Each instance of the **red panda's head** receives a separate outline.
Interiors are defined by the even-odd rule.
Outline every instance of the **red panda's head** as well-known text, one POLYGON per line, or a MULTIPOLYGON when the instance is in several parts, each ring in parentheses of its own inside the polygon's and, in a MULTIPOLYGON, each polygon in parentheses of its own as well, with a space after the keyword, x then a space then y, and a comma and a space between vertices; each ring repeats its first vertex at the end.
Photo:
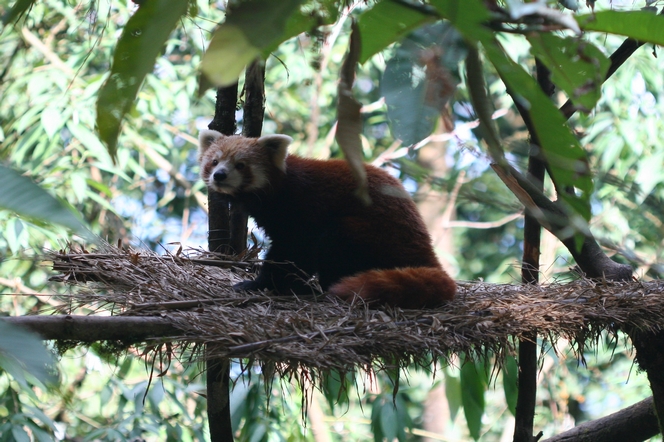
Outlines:
POLYGON ((242 192, 252 192, 268 186, 271 178, 275 172, 286 173, 286 158, 288 145, 292 142, 292 138, 284 135, 273 135, 256 138, 248 138, 237 135, 231 136, 225 136, 215 130, 202 130, 199 136, 199 153, 198 157, 201 177, 209 188, 218 192, 232 195, 242 192))

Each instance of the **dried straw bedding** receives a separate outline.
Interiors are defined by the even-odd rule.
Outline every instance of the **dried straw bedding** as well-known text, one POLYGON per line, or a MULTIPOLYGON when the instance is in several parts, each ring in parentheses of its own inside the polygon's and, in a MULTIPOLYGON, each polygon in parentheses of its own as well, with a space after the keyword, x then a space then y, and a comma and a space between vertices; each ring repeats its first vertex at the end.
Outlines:
POLYGON ((602 330, 637 329, 644 331, 659 331, 664 323, 664 281, 615 283, 580 280, 572 283, 541 286, 502 285, 479 283, 459 283, 458 295, 453 302, 434 310, 407 310, 371 307, 358 303, 351 305, 323 296, 273 296, 263 293, 238 293, 231 290, 231 285, 247 277, 246 273, 252 262, 220 261, 197 251, 161 256, 148 251, 126 250, 108 246, 95 253, 70 251, 53 253, 46 256, 59 274, 56 279, 74 286, 60 312, 68 314, 93 310, 119 315, 158 315, 168 319, 183 333, 168 339, 187 344, 216 343, 214 356, 251 358, 267 362, 284 362, 293 367, 346 370, 356 366, 370 367, 383 360, 414 362, 465 352, 475 354, 489 351, 500 353, 512 348, 513 340, 534 331, 552 340, 562 337, 576 343, 576 351, 583 351, 584 344, 597 338, 602 330))

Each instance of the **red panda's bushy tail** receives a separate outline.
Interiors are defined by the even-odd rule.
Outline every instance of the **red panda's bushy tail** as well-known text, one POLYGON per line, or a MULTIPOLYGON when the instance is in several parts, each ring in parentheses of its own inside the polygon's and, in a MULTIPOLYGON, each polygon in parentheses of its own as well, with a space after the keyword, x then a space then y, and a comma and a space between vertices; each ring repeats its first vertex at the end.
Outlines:
POLYGON ((395 306, 408 309, 429 308, 437 307, 447 301, 452 300, 456 291, 456 285, 454 281, 442 268, 430 267, 410 267, 404 268, 365 271, 342 279, 330 287, 329 293, 350 302, 356 295, 366 301, 395 306))

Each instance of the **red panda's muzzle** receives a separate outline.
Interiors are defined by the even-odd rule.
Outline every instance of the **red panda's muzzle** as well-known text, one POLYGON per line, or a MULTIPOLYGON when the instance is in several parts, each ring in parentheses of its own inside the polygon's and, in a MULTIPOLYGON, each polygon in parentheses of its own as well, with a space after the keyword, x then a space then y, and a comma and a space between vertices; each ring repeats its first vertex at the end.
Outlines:
POLYGON ((228 175, 225 170, 219 170, 214 172, 213 177, 214 183, 219 185, 223 185, 225 180, 227 179, 228 175))

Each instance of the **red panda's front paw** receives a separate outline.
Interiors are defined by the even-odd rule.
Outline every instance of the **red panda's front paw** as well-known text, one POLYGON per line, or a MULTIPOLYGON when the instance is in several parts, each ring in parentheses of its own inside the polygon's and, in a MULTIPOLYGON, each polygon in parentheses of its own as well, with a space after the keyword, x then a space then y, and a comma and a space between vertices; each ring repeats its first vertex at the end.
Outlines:
POLYGON ((262 288, 258 282, 254 280, 247 280, 236 284, 232 287, 234 291, 258 290, 262 288))

